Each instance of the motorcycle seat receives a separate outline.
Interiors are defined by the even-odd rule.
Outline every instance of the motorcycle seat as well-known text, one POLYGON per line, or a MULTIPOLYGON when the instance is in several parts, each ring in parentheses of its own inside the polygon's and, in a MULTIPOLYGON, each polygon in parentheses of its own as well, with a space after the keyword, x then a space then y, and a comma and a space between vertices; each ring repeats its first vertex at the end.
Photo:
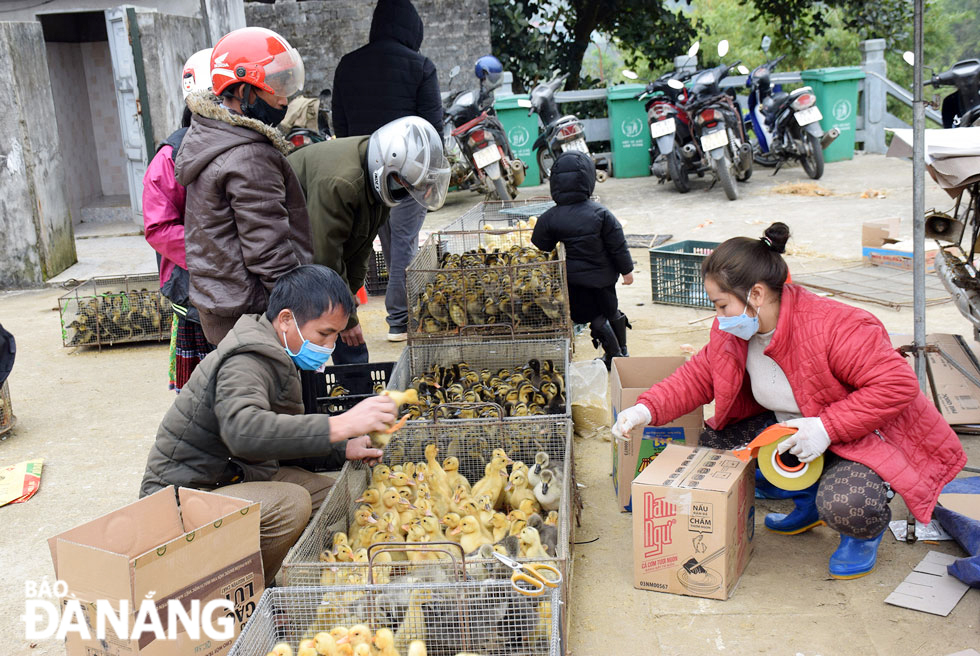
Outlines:
POLYGON ((763 100, 763 108, 766 113, 771 113, 782 105, 790 95, 788 92, 783 92, 781 91, 768 97, 763 100))

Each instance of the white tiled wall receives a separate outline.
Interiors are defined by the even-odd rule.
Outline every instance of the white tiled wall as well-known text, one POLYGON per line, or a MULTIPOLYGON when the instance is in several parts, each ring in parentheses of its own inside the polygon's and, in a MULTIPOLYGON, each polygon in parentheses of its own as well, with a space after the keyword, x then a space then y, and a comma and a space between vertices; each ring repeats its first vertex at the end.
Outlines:
POLYGON ((85 82, 88 90, 92 129, 98 162, 102 193, 107 196, 114 195, 128 195, 129 191, 126 173, 126 160, 123 150, 117 107, 109 46, 107 41, 99 42, 81 43, 80 47, 85 74, 85 82))

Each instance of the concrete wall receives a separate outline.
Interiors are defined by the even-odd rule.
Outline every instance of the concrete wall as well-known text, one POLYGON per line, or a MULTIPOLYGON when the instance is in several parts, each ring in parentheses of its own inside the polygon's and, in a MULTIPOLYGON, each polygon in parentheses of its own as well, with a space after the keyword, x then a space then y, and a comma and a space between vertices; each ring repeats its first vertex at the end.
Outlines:
POLYGON ((221 37, 229 32, 247 26, 243 0, 200 0, 202 7, 202 12, 206 14, 209 41, 209 45, 216 43, 221 37))
POLYGON ((58 131, 64 166, 70 173, 71 184, 66 188, 73 224, 81 222, 81 208, 101 194, 101 182, 95 141, 93 135, 88 89, 79 83, 86 78, 80 43, 47 43, 46 48, 51 90, 57 117, 58 131))
POLYGON ((49 0, 45 2, 18 2, 16 6, 24 8, 8 9, 0 7, 0 21, 31 21, 36 20, 38 15, 75 12, 82 11, 99 11, 116 7, 124 4, 155 9, 166 13, 189 16, 199 15, 201 0, 157 0, 130 2, 123 2, 119 0, 49 0))
POLYGON ((181 78, 183 64, 193 53, 209 45, 203 20, 196 18, 147 12, 137 12, 137 20, 142 48, 153 133, 153 141, 156 146, 179 127, 183 109, 181 78))
MULTIPOLYGON (((334 70, 342 55, 367 44, 374 4, 371 0, 309 0, 302 2, 281 2, 274 4, 248 3, 244 6, 248 25, 267 27, 279 33, 298 49, 304 60, 306 75, 305 95, 316 96, 322 89, 332 87, 334 70)), ((420 50, 437 66, 441 87, 447 84, 449 70, 458 63, 463 72, 471 71, 476 59, 490 52, 490 26, 487 0, 416 0, 415 5, 425 25, 425 37, 420 50)))
POLYGON ((98 167, 101 183, 101 191, 104 196, 128 195, 129 191, 126 168, 127 164, 120 127, 110 51, 108 41, 80 43, 82 58, 85 71, 85 83, 89 96, 89 102, 92 121, 90 128, 94 137, 98 167))
POLYGON ((74 263, 76 258, 65 176, 58 136, 57 123, 48 75, 47 57, 40 24, 0 22, 0 77, 6 92, 0 95, 0 196, 0 288, 35 286, 74 263), (24 80, 39 81, 35 83, 17 83, 24 80))

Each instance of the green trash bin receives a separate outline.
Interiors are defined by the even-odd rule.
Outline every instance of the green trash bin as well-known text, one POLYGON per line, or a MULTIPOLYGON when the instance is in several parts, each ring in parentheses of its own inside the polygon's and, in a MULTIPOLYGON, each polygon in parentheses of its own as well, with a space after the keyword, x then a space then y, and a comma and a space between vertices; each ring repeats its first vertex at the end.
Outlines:
POLYGON ((643 102, 634 98, 646 88, 643 84, 623 84, 607 88, 607 101, 609 118, 610 138, 613 159, 612 173, 616 178, 650 176, 650 149, 651 145, 646 112, 643 102))
POLYGON ((519 106, 518 101, 522 99, 529 100, 529 94, 520 94, 503 97, 495 100, 494 107, 498 117, 506 132, 513 154, 527 165, 526 176, 520 187, 535 186, 540 184, 540 172, 536 157, 532 147, 538 135, 538 118, 536 114, 528 115, 528 108, 519 106))
POLYGON ((857 121, 858 81, 865 78, 865 72, 859 67, 838 67, 807 70, 800 73, 803 83, 811 87, 817 98, 817 105, 823 118, 820 122, 821 128, 826 132, 835 127, 840 131, 840 135, 824 150, 825 163, 853 159, 857 121))

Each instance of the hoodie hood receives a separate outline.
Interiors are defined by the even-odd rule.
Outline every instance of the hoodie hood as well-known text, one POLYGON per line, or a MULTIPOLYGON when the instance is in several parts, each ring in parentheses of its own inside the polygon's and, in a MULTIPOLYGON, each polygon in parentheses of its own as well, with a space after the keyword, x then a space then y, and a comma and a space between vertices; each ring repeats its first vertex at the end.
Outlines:
POLYGON ((416 52, 420 49, 423 39, 423 23, 417 11, 409 0, 378 0, 373 16, 369 37, 369 43, 384 39, 392 39, 416 52))
POLYGON ((193 115, 192 121, 193 129, 189 130, 182 142, 176 160, 175 173, 179 182, 186 187, 218 156, 237 146, 260 142, 269 142, 285 156, 294 148, 277 129, 258 120, 233 113, 221 104, 221 99, 206 90, 189 94, 185 102, 193 115))
POLYGON ((589 155, 573 150, 561 154, 557 159, 552 169, 550 179, 550 189, 552 197, 558 205, 567 205, 582 202, 589 199, 594 190, 596 182, 594 163, 589 155))

